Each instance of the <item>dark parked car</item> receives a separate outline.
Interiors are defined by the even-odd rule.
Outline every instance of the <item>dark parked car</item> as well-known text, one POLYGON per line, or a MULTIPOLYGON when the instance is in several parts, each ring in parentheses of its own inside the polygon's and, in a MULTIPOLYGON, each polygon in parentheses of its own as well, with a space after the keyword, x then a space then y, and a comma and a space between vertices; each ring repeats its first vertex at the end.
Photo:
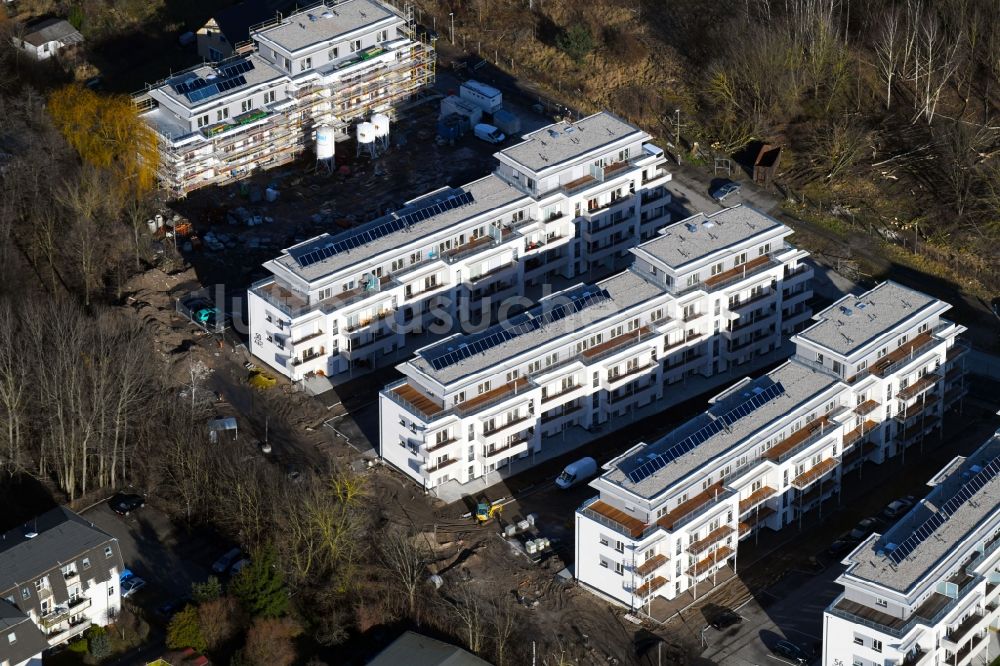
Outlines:
POLYGON ((775 644, 772 650, 773 653, 801 666, 805 666, 809 662, 809 658, 805 651, 796 645, 788 641, 782 640, 775 644))
POLYGON ((123 516, 127 516, 132 512, 144 506, 144 498, 140 495, 136 494, 118 493, 107 502, 111 509, 116 513, 123 516))
POLYGON ((906 497, 901 499, 891 502, 882 513, 882 516, 886 519, 891 521, 897 519, 908 511, 914 504, 914 498, 910 497, 906 497))
POLYGON ((877 518, 870 517, 862 520, 858 524, 849 534, 850 538, 857 541, 861 541, 876 530, 879 526, 879 522, 877 518))
POLYGON ((729 609, 723 609, 714 616, 710 622, 710 625, 717 630, 721 630, 742 622, 743 620, 742 616, 729 609))
POLYGON ((172 619, 175 614, 182 610, 188 605, 193 603, 191 598, 187 597, 183 597, 169 601, 163 604, 156 609, 156 614, 166 621, 172 619))
POLYGON ((826 553, 832 556, 838 556, 844 554, 855 547, 855 543, 845 538, 840 539, 836 540, 828 547, 826 553))

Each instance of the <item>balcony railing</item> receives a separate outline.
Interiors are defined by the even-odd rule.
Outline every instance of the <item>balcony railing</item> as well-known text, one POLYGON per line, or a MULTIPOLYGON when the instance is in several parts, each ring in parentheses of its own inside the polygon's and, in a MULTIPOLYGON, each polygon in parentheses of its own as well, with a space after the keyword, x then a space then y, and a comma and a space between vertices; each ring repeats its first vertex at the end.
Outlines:
POLYGON ((661 554, 657 554, 636 567, 635 570, 637 574, 643 576, 651 574, 666 563, 670 559, 665 555, 661 554))
POLYGON ((777 490, 769 486, 765 486, 751 493, 746 499, 739 501, 739 515, 744 514, 776 494, 777 490))
POLYGON ((835 427, 825 415, 810 422, 798 430, 774 445, 765 452, 762 457, 777 463, 783 462, 819 440, 835 431, 835 427))
POLYGON ((713 545, 726 538, 735 532, 734 528, 727 525, 717 528, 711 532, 702 539, 691 543, 688 548, 689 552, 696 555, 704 551, 713 545))
POLYGON ((792 480, 791 485, 797 489, 802 490, 818 480, 823 476, 833 470, 839 464, 839 460, 835 458, 828 458, 823 460, 818 464, 807 470, 792 480))
POLYGON ((535 418, 533 414, 525 414, 519 416, 513 420, 508 421, 497 425, 491 429, 483 431, 483 437, 489 437, 513 427, 517 425, 522 424, 528 421, 534 421, 535 418))
POLYGON ((458 458, 451 458, 444 461, 442 461, 426 468, 426 473, 431 474, 439 471, 460 461, 458 458))
POLYGON ((664 586, 667 582, 665 578, 661 577, 657 577, 636 589, 635 595, 640 598, 646 598, 654 592, 664 586))
POLYGON ((643 538, 649 528, 643 521, 605 503, 597 497, 593 497, 581 506, 580 513, 595 521, 632 539, 643 538))
POLYGON ((929 373, 924 375, 912 384, 899 390, 895 397, 900 400, 908 400, 933 387, 941 379, 941 375, 934 373, 929 373))

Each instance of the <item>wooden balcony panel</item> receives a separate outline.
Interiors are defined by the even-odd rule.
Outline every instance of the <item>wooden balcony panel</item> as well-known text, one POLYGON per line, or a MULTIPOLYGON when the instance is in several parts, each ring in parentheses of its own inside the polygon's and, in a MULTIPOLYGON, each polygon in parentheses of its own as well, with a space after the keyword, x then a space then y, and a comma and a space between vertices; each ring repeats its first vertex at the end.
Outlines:
POLYGON ((767 255, 763 255, 737 267, 710 277, 705 280, 704 284, 709 287, 722 283, 734 277, 744 274, 750 274, 756 269, 769 263, 772 259, 767 255))
POLYGON ((735 531, 732 527, 725 525, 714 530, 707 535, 702 539, 690 544, 688 548, 689 552, 696 554, 702 552, 712 545, 723 539, 731 534, 735 531))
POLYGON ((657 524, 668 530, 672 529, 674 524, 692 512, 698 509, 704 505, 715 500, 718 494, 722 493, 724 489, 722 483, 720 482, 711 486, 701 493, 683 503, 673 510, 666 514, 657 521, 657 524))
POLYGON ((616 337, 598 345, 588 348, 581 353, 586 358, 592 358, 606 352, 627 344, 637 339, 642 335, 647 335, 653 331, 647 325, 643 327, 616 337))
POLYGON ((941 379, 941 375, 934 373, 928 373, 909 386, 901 389, 897 392, 896 397, 901 400, 906 400, 933 386, 941 379))
POLYGON ((897 362, 906 358, 913 350, 918 348, 929 342, 932 337, 930 332, 925 332, 918 335, 892 352, 887 354, 871 367, 871 373, 881 377, 885 370, 897 362))
POLYGON ((405 383, 392 390, 395 394, 421 411, 424 415, 433 416, 443 410, 443 407, 439 405, 431 398, 427 396, 422 392, 408 383, 405 383))
POLYGON ((633 537, 639 537, 646 528, 646 524, 642 521, 632 516, 599 500, 586 507, 607 519, 620 525, 633 537))
POLYGON ((528 384, 528 378, 518 378, 517 380, 478 395, 475 397, 459 404, 455 408, 457 411, 465 413, 475 411, 478 407, 495 399, 503 397, 507 394, 511 394, 524 387, 528 384))
POLYGON ((878 407, 880 406, 880 403, 874 400, 867 400, 859 405, 852 411, 859 416, 864 416, 870 413, 878 407))
POLYGON ((688 575, 697 576, 709 570, 720 562, 723 562, 731 556, 735 551, 727 545, 710 553, 708 557, 704 558, 688 569, 688 575))
POLYGON ((638 597, 643 598, 650 595, 651 593, 664 586, 667 582, 664 577, 657 577, 638 588, 635 593, 638 597))
POLYGON ((739 501, 739 513, 742 515, 751 509, 777 493, 777 490, 769 486, 765 486, 752 493, 743 500, 739 501))
POLYGON ((643 576, 650 574, 668 561, 668 557, 662 554, 657 554, 636 568, 636 573, 643 576))
POLYGON ((816 481, 825 474, 832 470, 839 464, 839 460, 835 458, 826 458, 818 464, 797 477, 792 481, 792 485, 797 488, 801 489, 816 481))
POLYGON ((904 411, 898 413, 893 417, 902 422, 905 422, 920 415, 933 407, 940 399, 938 395, 933 395, 926 398, 912 406, 908 406, 904 411))
POLYGON ((776 461, 787 452, 792 450, 802 442, 812 436, 815 432, 821 428, 826 428, 830 426, 830 422, 826 415, 812 421, 773 446, 764 453, 763 457, 772 461, 776 461))
POLYGON ((756 525, 777 512, 776 510, 770 507, 765 507, 755 512, 739 523, 739 534, 742 536, 751 530, 756 525))
POLYGON ((845 449, 853 444, 872 431, 878 424, 872 420, 865 420, 861 425, 845 434, 844 436, 842 445, 845 449))

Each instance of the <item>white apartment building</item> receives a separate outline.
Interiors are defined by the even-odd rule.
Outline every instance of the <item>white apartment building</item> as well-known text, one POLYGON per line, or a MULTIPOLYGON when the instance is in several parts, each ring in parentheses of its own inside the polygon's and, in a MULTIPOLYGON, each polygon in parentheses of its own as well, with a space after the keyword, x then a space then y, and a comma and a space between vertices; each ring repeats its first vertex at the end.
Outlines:
POLYGON ((450 481, 466 484, 494 471, 505 474, 514 459, 543 451, 546 441, 572 428, 593 432, 636 409, 663 398, 667 391, 684 391, 680 383, 688 376, 708 377, 778 348, 784 335, 807 320, 811 269, 801 261, 808 255, 785 242, 792 229, 749 207, 733 207, 709 216, 700 214, 665 228, 659 235, 635 247, 632 267, 596 284, 582 284, 549 297, 530 310, 478 333, 459 334, 418 350, 414 359, 397 366, 407 378, 385 388, 380 395, 380 451, 383 458, 430 490, 450 481))
POLYGON ((873 534, 844 559, 846 569, 836 581, 845 589, 824 613, 823 665, 878 666, 886 664, 912 666, 943 664, 953 666, 986 663, 997 656, 995 632, 1000 628, 1000 552, 1000 431, 969 457, 957 457, 928 482, 933 490, 886 534, 873 534))
POLYGON ((24 526, 0 535, 0 636, 0 664, 41 664, 41 653, 72 640, 93 625, 103 626, 112 623, 121 609, 119 575, 124 568, 118 541, 71 511, 60 507, 35 517, 24 526))
POLYGON ((496 154, 499 165, 493 174, 460 187, 445 187, 412 201, 398 211, 337 235, 325 234, 295 246, 264 265, 272 275, 252 285, 248 294, 252 354, 294 381, 312 375, 333 376, 360 368, 369 368, 404 345, 408 335, 426 330, 433 322, 479 322, 496 314, 503 299, 523 295, 525 285, 545 282, 551 276, 571 277, 627 253, 642 234, 650 235, 668 223, 665 158, 646 133, 604 112, 573 123, 558 123, 526 135, 524 141, 496 154), (581 237, 577 228, 593 229, 581 237))
POLYGON ((291 161, 313 142, 316 128, 325 126, 345 137, 351 122, 378 112, 389 113, 434 79, 435 54, 433 45, 416 40, 411 10, 402 12, 379 0, 330 0, 250 29, 251 42, 236 48, 237 56, 215 64, 203 64, 165 79, 133 96, 142 117, 157 134, 160 155, 159 176, 165 189, 178 197, 200 187, 242 178, 255 169, 266 169, 291 161))
POLYGON ((576 578, 587 587, 628 607, 641 608, 658 596, 671 599, 712 579, 720 568, 735 562, 739 542, 763 528, 777 530, 823 512, 823 502, 839 492, 842 474, 863 464, 879 463, 930 436, 940 436, 943 410, 959 404, 964 392, 964 344, 956 339, 965 329, 943 318, 950 305, 889 281, 860 296, 846 296, 814 318, 818 321, 795 336, 796 356, 767 375, 739 382, 715 398, 709 410, 655 443, 638 445, 604 465, 605 472, 589 484, 599 492, 576 511, 576 578))

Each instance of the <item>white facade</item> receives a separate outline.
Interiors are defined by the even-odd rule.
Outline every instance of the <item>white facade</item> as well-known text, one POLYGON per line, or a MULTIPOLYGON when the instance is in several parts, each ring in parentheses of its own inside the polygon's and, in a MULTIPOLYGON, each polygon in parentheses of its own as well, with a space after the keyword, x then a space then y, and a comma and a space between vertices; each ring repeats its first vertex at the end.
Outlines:
POLYGON ((737 557, 738 543, 764 527, 776 530, 823 512, 823 502, 839 492, 842 474, 868 461, 878 464, 927 437, 941 435, 942 410, 959 405, 964 392, 964 345, 956 339, 965 329, 941 317, 950 305, 893 283, 885 283, 860 296, 847 296, 814 318, 818 321, 794 337, 798 352, 789 362, 761 378, 744 380, 717 397, 708 411, 654 444, 641 444, 605 464, 605 472, 590 484, 600 493, 576 511, 576 576, 583 584, 627 606, 640 609, 656 596, 670 599, 704 582, 737 557))
POLYGON ((319 4, 250 30, 252 45, 239 49, 237 57, 212 65, 202 65, 173 76, 134 96, 143 118, 158 134, 160 157, 159 174, 164 187, 179 197, 196 188, 244 177, 254 170, 270 168, 290 161, 314 143, 315 128, 328 125, 345 138, 351 122, 377 112, 390 112, 434 79, 434 47, 414 39, 411 17, 378 0, 350 0, 319 4))
POLYGON ((635 409, 659 400, 669 391, 684 391, 681 381, 690 376, 710 377, 778 348, 784 335, 808 319, 810 268, 801 261, 808 255, 786 243, 790 228, 755 210, 740 206, 708 216, 698 215, 665 228, 658 236, 634 248, 634 264, 627 270, 595 284, 582 284, 546 298, 535 308, 478 333, 454 336, 419 350, 413 359, 397 367, 407 376, 380 393, 380 453, 383 458, 430 490, 448 481, 466 484, 492 472, 506 473, 512 460, 542 451, 547 441, 572 428, 594 433, 635 409), (681 264, 675 261, 662 244, 684 242, 691 251, 681 264))
POLYGON ((886 664, 913 666, 944 664, 958 666, 987 663, 998 655, 988 653, 990 635, 1000 627, 1000 552, 1000 431, 972 455, 954 460, 929 482, 934 490, 884 535, 873 534, 844 559, 846 570, 836 581, 845 589, 824 614, 823 666, 870 666, 886 664))
POLYGON ((404 345, 408 335, 429 330, 434 322, 477 322, 497 316, 502 300, 523 295, 525 284, 542 284, 549 276, 571 277, 625 254, 641 234, 651 235, 668 223, 665 158, 646 133, 607 114, 597 114, 572 125, 559 123, 527 136, 524 143, 537 142, 536 135, 543 134, 553 155, 553 166, 545 171, 544 190, 538 184, 540 174, 498 152, 501 165, 494 174, 458 188, 443 188, 408 203, 403 209, 339 235, 326 234, 285 250, 281 256, 264 264, 273 276, 253 284, 248 294, 252 354, 294 381, 313 374, 330 376, 378 365, 380 359, 404 345), (588 224, 600 224, 603 243, 617 234, 614 244, 593 253, 576 229, 588 224))

